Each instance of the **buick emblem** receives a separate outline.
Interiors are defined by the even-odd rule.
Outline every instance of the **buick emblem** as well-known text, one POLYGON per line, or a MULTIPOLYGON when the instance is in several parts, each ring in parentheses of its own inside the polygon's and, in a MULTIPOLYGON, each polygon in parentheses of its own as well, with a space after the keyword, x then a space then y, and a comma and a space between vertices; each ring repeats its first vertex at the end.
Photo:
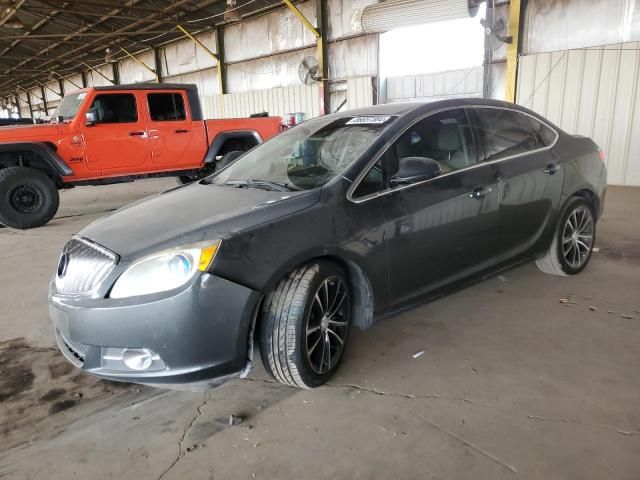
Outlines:
POLYGON ((57 270, 57 274, 59 278, 62 278, 66 273, 68 266, 70 258, 69 254, 70 253, 66 252, 61 255, 58 265, 57 270))

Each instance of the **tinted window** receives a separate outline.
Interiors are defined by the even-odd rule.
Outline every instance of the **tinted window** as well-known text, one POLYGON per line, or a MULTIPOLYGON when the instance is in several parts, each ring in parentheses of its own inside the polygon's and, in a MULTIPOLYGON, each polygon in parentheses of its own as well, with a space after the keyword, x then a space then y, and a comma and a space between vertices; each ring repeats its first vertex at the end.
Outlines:
POLYGON ((94 112, 97 116, 97 123, 131 123, 137 121, 137 112, 135 96, 132 94, 100 94, 95 97, 91 106, 88 112, 94 112))
POLYGON ((534 131, 530 122, 531 117, 514 111, 494 108, 495 109, 474 109, 477 120, 478 129, 484 140, 485 152, 485 159, 489 161, 528 152, 545 146, 541 136, 534 131))
POLYGON ((186 113, 183 100, 182 95, 178 93, 154 93, 148 95, 148 102, 151 120, 154 121, 167 121, 186 120, 186 113))
POLYGON ((446 173, 468 167, 478 162, 473 137, 466 113, 463 109, 454 109, 445 111, 429 116, 410 127, 396 142, 391 148, 389 171, 390 176, 397 172, 399 159, 405 157, 425 157, 435 160, 440 164, 442 172, 446 173))
POLYGON ((538 140, 538 143, 543 146, 551 146, 555 142, 557 135, 553 130, 532 117, 524 116, 538 140))
POLYGON ((384 159, 387 157, 384 154, 373 166, 362 179, 353 193, 353 198, 358 198, 367 196, 383 190, 386 188, 386 171, 384 159))

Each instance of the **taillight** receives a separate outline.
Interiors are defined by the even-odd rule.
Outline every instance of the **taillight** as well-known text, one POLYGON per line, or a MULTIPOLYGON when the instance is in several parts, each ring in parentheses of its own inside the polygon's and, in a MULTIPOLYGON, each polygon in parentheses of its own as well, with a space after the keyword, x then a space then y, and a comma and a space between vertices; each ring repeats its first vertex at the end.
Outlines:
POLYGON ((604 162, 605 160, 605 153, 602 149, 598 149, 598 154, 601 161, 604 162))

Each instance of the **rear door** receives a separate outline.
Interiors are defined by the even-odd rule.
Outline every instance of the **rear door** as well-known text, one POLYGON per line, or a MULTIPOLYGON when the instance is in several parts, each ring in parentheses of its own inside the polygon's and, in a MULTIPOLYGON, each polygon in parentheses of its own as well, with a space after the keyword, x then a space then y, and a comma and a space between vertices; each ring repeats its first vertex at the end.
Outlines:
POLYGON ((392 304, 398 304, 469 275, 490 263, 496 247, 491 240, 498 225, 497 185, 495 185, 491 166, 478 163, 477 149, 465 110, 460 107, 433 114, 417 122, 404 132, 387 152, 388 178, 397 172, 399 158, 416 156, 430 158, 439 162, 443 173, 434 179, 406 186, 397 187, 386 192, 384 196, 385 237, 387 241, 387 258, 389 269, 389 294, 392 304))
MULTIPOLYGON (((192 121, 184 91, 150 91, 144 92, 148 109, 148 126, 152 163, 158 167, 170 169, 183 169, 195 168, 203 159, 203 145, 198 148, 192 148, 192 142, 194 138, 194 122, 192 121)), ((203 122, 198 122, 198 126, 202 126, 203 122)))
POLYGON ((102 172, 106 174, 135 173, 145 164, 149 157, 149 149, 148 138, 144 119, 140 112, 140 99, 137 91, 120 91, 116 92, 96 93, 87 111, 95 114, 96 122, 91 125, 82 124, 81 129, 85 145, 85 157, 88 169, 102 172))
POLYGON ((495 237, 505 257, 512 257, 525 252, 534 245, 554 217, 553 212, 558 209, 563 187, 564 167, 551 148, 557 140, 557 132, 528 114, 509 109, 481 107, 469 109, 484 147, 484 160, 492 166, 499 187, 500 217, 499 234, 495 237))

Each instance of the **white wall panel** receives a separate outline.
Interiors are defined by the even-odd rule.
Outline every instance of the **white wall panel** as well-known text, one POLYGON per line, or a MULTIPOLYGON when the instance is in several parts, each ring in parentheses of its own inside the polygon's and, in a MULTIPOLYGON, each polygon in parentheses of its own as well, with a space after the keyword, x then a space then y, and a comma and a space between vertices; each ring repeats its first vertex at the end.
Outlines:
MULTIPOLYGON (((145 68, 132 58, 126 58, 119 63, 119 68, 120 84, 126 84, 148 82, 155 81, 156 78, 154 74, 145 68)), ((152 51, 135 54, 136 57, 151 69, 155 69, 155 62, 154 55, 152 51)))
POLYGON ((373 34, 330 43, 328 44, 329 64, 329 75, 332 80, 342 79, 359 76, 372 76, 377 75, 378 63, 378 41, 377 34, 373 34))
POLYGON ((373 77, 360 77, 358 78, 351 78, 347 79, 347 84, 346 97, 347 103, 345 107, 347 110, 370 106, 374 104, 373 77))
POLYGON ((198 91, 201 98, 205 96, 219 94, 217 76, 217 68, 210 68, 207 69, 191 73, 166 77, 163 80, 164 83, 180 83, 193 84, 197 85, 198 91))
POLYGON ((377 0, 328 0, 327 4, 329 31, 329 40, 356 35, 363 32, 362 24, 361 20, 363 11, 366 6, 377 3, 377 0))
POLYGON ((517 102, 540 113, 569 133, 589 136, 605 151, 609 184, 640 186, 640 65, 640 41, 585 49, 521 56, 520 63, 517 102))
MULTIPOLYGON (((189 39, 185 39, 162 48, 160 54, 162 64, 162 70, 165 77, 192 72, 216 66, 216 61, 205 51, 199 46, 189 39)), ((212 52, 216 53, 215 38, 215 31, 195 37, 201 42, 212 52)))
POLYGON ((77 75, 71 75, 66 79, 63 80, 64 86, 64 90, 66 93, 71 92, 77 90, 82 87, 82 78, 79 74, 77 75))
POLYGON ((392 101, 399 101, 428 99, 433 100, 455 97, 477 97, 482 96, 483 84, 482 78, 483 76, 482 67, 472 67, 472 68, 418 75, 391 77, 387 78, 387 100, 392 101))
MULTIPOLYGON (((307 46, 315 45, 315 38, 311 31, 306 28, 298 17, 290 9, 280 9, 266 15, 234 24, 224 29, 226 62, 237 62, 243 60, 290 50, 307 46)), ((313 25, 316 25, 315 1, 307 1, 296 5, 297 7, 313 25)))
POLYGON ((305 112, 305 120, 319 115, 319 84, 309 85, 299 85, 223 95, 208 95, 203 97, 203 109, 207 118, 231 118, 246 117, 254 113, 268 112, 271 116, 276 115, 284 117, 286 113, 299 112, 305 112))
POLYGON ((112 64, 108 64, 94 69, 103 74, 101 75, 93 70, 88 70, 86 73, 87 82, 87 86, 109 86, 113 84, 107 79, 113 79, 113 69, 111 65, 112 64))

